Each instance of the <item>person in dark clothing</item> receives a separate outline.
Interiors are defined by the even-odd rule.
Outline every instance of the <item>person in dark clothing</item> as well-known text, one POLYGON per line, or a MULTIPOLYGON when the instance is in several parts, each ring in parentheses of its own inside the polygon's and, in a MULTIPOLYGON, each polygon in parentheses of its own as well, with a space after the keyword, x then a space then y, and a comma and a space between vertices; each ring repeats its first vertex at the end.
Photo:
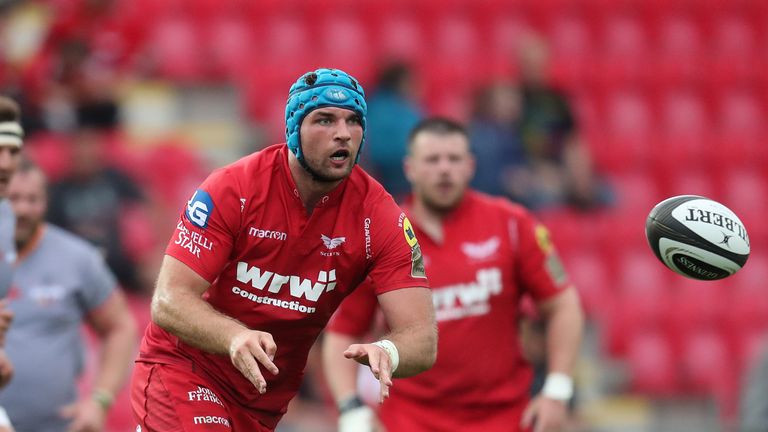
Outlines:
POLYGON ((116 276, 123 288, 132 291, 140 290, 137 265, 125 250, 120 225, 122 215, 131 207, 143 205, 144 197, 141 188, 126 174, 106 162, 106 150, 108 134, 106 127, 112 123, 105 115, 105 111, 83 107, 80 111, 81 123, 87 125, 75 133, 71 149, 71 172, 51 185, 49 209, 47 218, 51 222, 86 239, 102 251, 110 268, 116 276))

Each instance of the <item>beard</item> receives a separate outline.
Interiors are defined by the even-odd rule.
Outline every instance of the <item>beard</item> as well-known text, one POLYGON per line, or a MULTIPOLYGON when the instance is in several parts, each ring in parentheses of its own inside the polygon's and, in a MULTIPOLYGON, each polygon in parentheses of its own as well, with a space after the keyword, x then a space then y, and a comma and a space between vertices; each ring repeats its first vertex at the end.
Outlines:
POLYGON ((25 248, 35 236, 42 224, 42 220, 34 220, 26 218, 19 218, 16 222, 16 229, 15 242, 17 250, 21 250, 25 248))
POLYGON ((426 207, 431 211, 440 214, 445 214, 450 212, 456 208, 459 204, 463 195, 463 191, 461 192, 457 192, 456 196, 451 201, 433 199, 433 197, 428 193, 422 191, 420 198, 426 207))
POLYGON ((355 158, 350 154, 349 165, 342 173, 338 174, 329 172, 321 168, 322 163, 307 159, 305 155, 300 161, 301 165, 310 175, 313 181, 320 183, 334 183, 344 179, 349 176, 355 164, 354 162, 355 158))

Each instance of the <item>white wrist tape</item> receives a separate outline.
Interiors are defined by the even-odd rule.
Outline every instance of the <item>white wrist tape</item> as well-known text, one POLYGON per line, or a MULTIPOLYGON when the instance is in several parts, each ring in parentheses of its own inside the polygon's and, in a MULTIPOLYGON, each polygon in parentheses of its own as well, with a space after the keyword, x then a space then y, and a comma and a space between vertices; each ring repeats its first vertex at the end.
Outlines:
POLYGON ((12 427, 12 425, 8 416, 7 413, 4 408, 0 407, 0 427, 12 427))
POLYGON ((552 372, 547 375, 543 388, 541 392, 542 396, 559 401, 569 401, 573 395, 574 389, 573 379, 564 373, 552 372))
POLYGON ((399 364, 399 353, 394 343, 385 339, 383 339, 373 343, 374 345, 378 346, 384 350, 389 355, 392 367, 390 372, 394 373, 397 368, 399 364))

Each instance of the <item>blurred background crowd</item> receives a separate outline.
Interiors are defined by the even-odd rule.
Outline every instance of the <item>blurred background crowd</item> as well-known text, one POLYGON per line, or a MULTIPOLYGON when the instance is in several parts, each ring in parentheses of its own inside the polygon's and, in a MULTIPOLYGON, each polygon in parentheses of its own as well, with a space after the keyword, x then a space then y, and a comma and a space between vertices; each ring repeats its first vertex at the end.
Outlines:
MULTIPOLYGON (((284 141, 284 108, 288 87, 301 73, 320 67, 342 68, 362 81, 369 99, 368 140, 361 162, 396 198, 405 196, 408 186, 400 169, 408 131, 424 115, 443 114, 467 123, 478 165, 474 186, 489 193, 506 196, 531 208, 549 226, 587 310, 590 328, 577 374, 578 393, 574 408, 574 430, 617 431, 681 431, 736 430, 750 370, 759 358, 768 329, 768 258, 762 249, 768 239, 768 227, 762 221, 767 209, 768 67, 768 2, 755 0, 124 0, 0 0, 0 92, 22 103, 26 154, 42 166, 51 179, 50 220, 99 246, 129 296, 142 330, 148 319, 147 304, 164 246, 189 195, 210 170, 270 144, 284 141), (643 238, 645 217, 656 202, 678 194, 696 194, 722 201, 740 216, 750 235, 753 253, 743 271, 723 282, 698 282, 678 277, 658 263, 643 238)), ((331 431, 335 413, 313 356, 303 393, 290 409, 282 430, 331 431)), ((126 396, 120 396, 110 422, 113 431, 133 431, 126 396)))

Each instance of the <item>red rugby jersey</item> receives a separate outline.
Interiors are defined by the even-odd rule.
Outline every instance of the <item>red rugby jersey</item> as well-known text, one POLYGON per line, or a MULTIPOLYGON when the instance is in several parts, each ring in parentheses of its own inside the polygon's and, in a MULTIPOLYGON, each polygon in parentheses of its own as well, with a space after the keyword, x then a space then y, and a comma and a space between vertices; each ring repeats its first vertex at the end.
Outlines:
MULTIPOLYGON (((443 220, 444 242, 437 243, 413 223, 420 243, 432 291, 439 333, 437 362, 431 369, 414 377, 396 380, 389 398, 382 407, 382 417, 386 423, 386 411, 394 412, 400 403, 415 403, 426 407, 420 420, 429 425, 430 416, 450 418, 452 409, 483 407, 479 412, 496 407, 502 409, 527 398, 532 376, 531 368, 522 356, 518 340, 519 303, 522 295, 528 294, 538 301, 546 299, 564 290, 569 284, 546 230, 525 209, 506 200, 468 191, 456 210, 443 220)), ((374 282, 364 285, 341 305, 329 324, 329 329, 343 334, 362 336, 369 330, 376 306, 374 282)), ((468 425, 457 425, 457 430, 467 430, 468 425)))
POLYGON ((260 395, 251 383, 231 365, 229 357, 210 354, 187 345, 151 322, 142 341, 139 361, 189 364, 189 359, 231 399, 259 414, 273 428, 300 386, 309 349, 343 298, 368 277, 377 282, 377 293, 415 286, 427 287, 415 237, 404 214, 380 185, 356 165, 348 178, 321 200, 310 216, 306 213, 289 170, 285 144, 272 146, 213 172, 188 202, 166 251, 212 283, 203 297, 218 311, 236 318, 250 328, 271 333, 278 347, 274 362, 281 372, 276 377, 264 371, 268 386, 266 395, 260 395))

